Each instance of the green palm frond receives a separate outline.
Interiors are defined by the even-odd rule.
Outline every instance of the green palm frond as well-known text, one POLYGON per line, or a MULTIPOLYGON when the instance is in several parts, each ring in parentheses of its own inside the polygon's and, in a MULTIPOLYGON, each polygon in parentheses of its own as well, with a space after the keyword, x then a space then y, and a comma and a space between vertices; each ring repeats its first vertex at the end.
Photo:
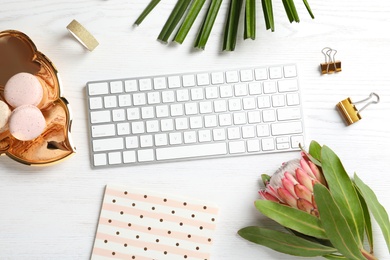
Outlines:
MULTIPOLYGON (((160 33, 158 39, 163 42, 168 42, 173 31, 178 28, 176 35, 172 38, 174 42, 183 43, 192 26, 205 4, 206 0, 178 0, 160 33)), ((245 7, 244 32, 243 39, 256 39, 256 0, 230 0, 227 19, 225 25, 223 46, 223 50, 230 51, 234 51, 236 45, 237 33, 239 26, 240 17, 242 8, 245 7)), ((207 8, 207 12, 199 29, 195 42, 194 47, 204 49, 206 45, 223 0, 208 0, 210 3, 207 8)), ((260 0, 262 5, 266 28, 268 30, 275 31, 272 0, 260 0)), ((281 0, 290 23, 300 21, 297 10, 295 6, 294 0, 281 0)), ((140 25, 146 17, 160 2, 160 0, 151 0, 134 24, 140 25)), ((310 16, 314 19, 313 13, 307 1, 303 0, 304 5, 310 16)))

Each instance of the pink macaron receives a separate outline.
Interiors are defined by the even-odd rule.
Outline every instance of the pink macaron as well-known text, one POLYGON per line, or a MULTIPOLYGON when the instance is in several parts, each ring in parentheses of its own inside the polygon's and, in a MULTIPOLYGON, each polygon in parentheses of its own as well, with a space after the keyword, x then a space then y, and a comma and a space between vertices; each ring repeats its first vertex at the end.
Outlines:
POLYGON ((7 128, 9 118, 11 114, 11 111, 8 105, 9 104, 7 104, 1 100, 0 101, 0 133, 4 132, 7 128))
POLYGON ((4 90, 4 97, 8 104, 14 108, 24 105, 32 105, 37 106, 41 102, 43 95, 43 89, 41 84, 37 77, 32 74, 24 72, 16 74, 9 79, 6 83, 4 90))
POLYGON ((32 140, 41 135, 44 130, 46 126, 46 122, 44 117, 41 111, 36 107, 32 105, 25 105, 17 107, 15 110, 13 110, 9 119, 9 130, 12 135, 17 139, 23 141, 27 141, 32 140))

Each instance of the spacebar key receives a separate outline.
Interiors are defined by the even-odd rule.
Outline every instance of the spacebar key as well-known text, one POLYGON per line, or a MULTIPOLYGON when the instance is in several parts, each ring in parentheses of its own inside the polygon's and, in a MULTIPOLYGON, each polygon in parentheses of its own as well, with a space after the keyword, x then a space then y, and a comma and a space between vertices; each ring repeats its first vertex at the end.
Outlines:
POLYGON ((227 154, 227 148, 226 143, 213 143, 211 144, 204 144, 185 146, 174 147, 160 148, 156 149, 156 157, 158 161, 164 160, 175 159, 189 158, 205 156, 218 155, 222 155, 227 154))

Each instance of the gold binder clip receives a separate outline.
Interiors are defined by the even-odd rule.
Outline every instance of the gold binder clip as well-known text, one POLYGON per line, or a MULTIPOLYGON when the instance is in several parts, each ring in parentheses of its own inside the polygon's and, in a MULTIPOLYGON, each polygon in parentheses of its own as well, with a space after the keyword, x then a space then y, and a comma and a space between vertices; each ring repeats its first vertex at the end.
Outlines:
POLYGON ((337 52, 337 50, 329 48, 328 46, 321 50, 325 57, 325 62, 320 64, 321 73, 324 74, 330 74, 336 72, 340 72, 341 70, 341 61, 337 61, 335 60, 335 56, 337 52))
POLYGON ((375 104, 379 102, 380 100, 379 96, 375 93, 371 93, 367 98, 354 103, 353 103, 349 97, 347 99, 343 100, 336 105, 336 106, 341 114, 342 117, 348 125, 350 125, 360 120, 362 118, 361 117, 359 113, 363 111, 365 108, 371 104, 375 104), (362 103, 371 100, 369 99, 373 99, 369 102, 368 102, 359 110, 356 108, 355 104, 362 103), (371 98, 375 97, 376 99, 371 98))

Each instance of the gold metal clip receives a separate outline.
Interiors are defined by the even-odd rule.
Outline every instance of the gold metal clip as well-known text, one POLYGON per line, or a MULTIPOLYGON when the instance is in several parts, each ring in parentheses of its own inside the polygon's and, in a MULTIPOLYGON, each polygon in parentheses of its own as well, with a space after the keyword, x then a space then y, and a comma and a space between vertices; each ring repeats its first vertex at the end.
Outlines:
POLYGON ((380 100, 380 96, 375 93, 371 93, 368 98, 353 103, 349 97, 339 102, 336 106, 342 117, 345 121, 347 125, 350 125, 362 119, 359 113, 363 111, 365 108, 371 104, 375 104, 379 102, 380 100), (356 107, 355 104, 362 103, 367 101, 369 100, 372 99, 369 103, 368 101, 359 111, 356 107), (377 99, 373 99, 374 96, 377 99))
POLYGON ((322 74, 330 74, 336 72, 340 72, 341 70, 341 61, 337 61, 335 60, 335 56, 337 52, 337 50, 329 48, 328 46, 321 50, 325 57, 325 62, 320 64, 320 69, 322 74))

